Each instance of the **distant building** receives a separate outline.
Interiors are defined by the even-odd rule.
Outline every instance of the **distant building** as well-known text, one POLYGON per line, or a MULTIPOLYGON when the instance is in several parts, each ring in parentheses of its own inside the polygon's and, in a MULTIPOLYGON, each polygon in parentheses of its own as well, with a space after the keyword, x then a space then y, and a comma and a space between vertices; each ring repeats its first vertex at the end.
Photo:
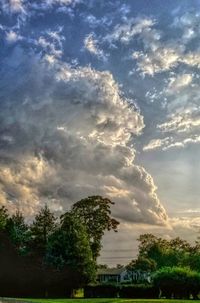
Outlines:
POLYGON ((123 267, 121 268, 111 268, 99 269, 97 273, 97 281, 101 283, 105 283, 112 282, 120 283, 122 282, 129 281, 129 276, 128 278, 127 270, 123 267))
POLYGON ((135 283, 142 282, 146 282, 150 283, 151 281, 151 277, 149 272, 145 272, 137 271, 131 272, 131 273, 127 271, 125 267, 121 267, 123 268, 111 268, 99 269, 97 273, 97 281, 100 283, 106 283, 113 282, 120 283, 131 282, 135 283))

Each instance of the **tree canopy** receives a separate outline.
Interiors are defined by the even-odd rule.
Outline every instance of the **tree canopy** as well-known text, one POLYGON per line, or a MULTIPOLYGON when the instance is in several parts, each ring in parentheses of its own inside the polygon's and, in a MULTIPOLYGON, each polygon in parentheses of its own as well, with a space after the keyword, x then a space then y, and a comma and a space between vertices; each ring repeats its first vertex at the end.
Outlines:
POLYGON ((189 266, 193 270, 199 270, 200 262, 200 249, 198 244, 192 245, 185 240, 178 237, 170 240, 164 239, 156 236, 152 234, 143 234, 138 238, 139 244, 139 250, 138 259, 133 261, 134 266, 140 265, 140 260, 143 259, 149 260, 149 262, 154 262, 155 266, 155 270, 161 268, 165 266, 189 266))
MULTIPOLYGON (((87 233, 89 237, 90 245, 92 252, 94 260, 96 260, 99 255, 101 247, 101 241, 104 234, 107 229, 107 231, 114 230, 116 233, 119 222, 111 216, 111 207, 115 203, 107 198, 104 198, 100 196, 91 196, 81 200, 75 203, 72 208, 72 213, 78 218, 82 221, 86 228, 87 233)), ((63 217, 64 218, 65 214, 63 217)))
POLYGON ((47 260, 52 264, 58 268, 61 269, 67 265, 77 270, 82 278, 82 281, 86 282, 90 282, 94 280, 95 276, 95 262, 93 261, 91 248, 90 248, 88 235, 85 227, 81 221, 70 213, 66 213, 62 218, 60 227, 51 235, 48 242, 47 251, 47 260))
POLYGON ((102 236, 106 230, 112 230, 117 231, 118 221, 111 217, 111 207, 114 203, 108 199, 100 196, 92 196, 77 202, 73 206, 71 210, 57 218, 47 205, 40 209, 31 223, 27 223, 22 213, 18 210, 14 215, 10 216, 7 210, 4 206, 0 208, 0 244, 5 243, 0 248, 0 267, 4 269, 0 275, 0 285, 6 278, 11 285, 9 289, 7 288, 5 294, 10 294, 10 288, 17 294, 33 292, 34 294, 39 291, 44 292, 62 294, 66 291, 67 287, 70 288, 83 286, 88 283, 94 281, 97 267, 96 259, 100 252, 102 236), (17 272, 19 277, 13 276, 13 272, 17 272), (22 292, 18 292, 19 288, 22 292), (37 278, 40 277, 40 282, 37 278))
POLYGON ((45 248, 47 244, 48 238, 54 231, 56 227, 56 218, 54 214, 50 210, 46 204, 36 215, 34 220, 30 227, 31 234, 33 246, 37 248, 39 250, 45 250, 45 248))

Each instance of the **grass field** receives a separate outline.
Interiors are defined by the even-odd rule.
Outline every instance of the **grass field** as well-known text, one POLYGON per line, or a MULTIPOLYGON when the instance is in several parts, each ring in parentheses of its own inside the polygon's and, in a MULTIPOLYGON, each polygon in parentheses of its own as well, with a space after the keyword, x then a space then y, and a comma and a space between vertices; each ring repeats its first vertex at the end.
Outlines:
POLYGON ((192 302, 196 303, 200 301, 196 300, 171 300, 159 299, 151 300, 153 299, 148 300, 142 299, 100 299, 89 299, 85 298, 87 299, 23 299, 23 301, 35 303, 88 303, 86 302, 91 303, 194 303, 192 302))

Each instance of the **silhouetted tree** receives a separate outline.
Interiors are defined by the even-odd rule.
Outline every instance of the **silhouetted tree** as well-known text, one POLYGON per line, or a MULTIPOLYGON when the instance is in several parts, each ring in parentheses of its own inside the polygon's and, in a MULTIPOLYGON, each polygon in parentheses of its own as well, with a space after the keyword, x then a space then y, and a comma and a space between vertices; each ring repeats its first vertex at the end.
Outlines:
POLYGON ((117 231, 118 221, 111 217, 111 212, 110 208, 113 203, 108 199, 103 198, 99 196, 93 196, 82 200, 76 203, 70 212, 67 212, 61 216, 59 224, 53 213, 49 209, 46 204, 35 217, 32 224, 27 225, 21 212, 18 211, 10 217, 5 207, 0 207, 0 296, 7 296, 22 297, 35 296, 41 297, 46 296, 69 296, 73 288, 82 286, 94 280, 97 266, 96 259, 99 254, 101 246, 101 240, 105 230, 112 230, 117 231))
MULTIPOLYGON (((93 258, 95 262, 100 253, 101 245, 101 241, 105 231, 108 230, 114 230, 116 233, 119 222, 115 219, 111 217, 111 206, 115 204, 107 198, 104 198, 100 196, 91 196, 81 200, 77 202, 73 205, 72 210, 73 214, 83 222, 86 227, 86 230, 88 234, 90 243, 91 251, 92 249, 93 258)), ((64 214, 62 218, 66 217, 64 214)))
POLYGON ((155 236, 151 234, 144 234, 139 237, 139 258, 144 257, 147 259, 153 260, 156 264, 156 268, 158 269, 164 266, 182 266, 189 257, 191 258, 194 250, 190 244, 186 241, 179 238, 179 237, 174 239, 168 240, 161 238, 155 236))
POLYGON ((31 234, 28 226, 25 222, 25 219, 23 215, 20 211, 17 211, 12 217, 8 219, 7 227, 10 237, 12 241, 16 246, 20 252, 21 253, 27 253, 27 246, 30 239, 31 234))
POLYGON ((61 225, 49 238, 47 249, 47 262, 53 265, 59 269, 63 269, 67 266, 75 271, 79 273, 79 283, 85 283, 89 282, 93 280, 95 276, 95 263, 92 258, 92 254, 87 233, 85 227, 80 220, 71 213, 65 213, 61 221, 61 225))
POLYGON ((30 227, 32 239, 32 243, 34 247, 38 249, 40 251, 45 251, 45 249, 47 244, 48 238, 54 231, 56 227, 56 219, 55 215, 51 212, 47 205, 45 205, 39 212, 35 217, 35 219, 31 225, 30 227))
POLYGON ((156 262, 154 260, 147 258, 143 257, 139 257, 136 259, 131 261, 127 266, 127 270, 132 272, 137 270, 150 272, 155 271, 156 267, 156 262))
POLYGON ((6 206, 2 206, 1 208, 0 206, 0 230, 4 229, 6 227, 8 219, 9 218, 8 211, 5 207, 6 206))

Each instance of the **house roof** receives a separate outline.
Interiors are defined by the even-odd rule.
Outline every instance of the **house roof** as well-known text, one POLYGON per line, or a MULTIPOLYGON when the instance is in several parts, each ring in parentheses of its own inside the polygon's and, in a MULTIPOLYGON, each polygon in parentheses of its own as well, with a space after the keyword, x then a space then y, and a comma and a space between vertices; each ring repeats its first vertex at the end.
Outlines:
POLYGON ((125 269, 124 267, 121 268, 110 268, 102 269, 98 269, 97 274, 98 275, 119 275, 126 270, 125 269))

